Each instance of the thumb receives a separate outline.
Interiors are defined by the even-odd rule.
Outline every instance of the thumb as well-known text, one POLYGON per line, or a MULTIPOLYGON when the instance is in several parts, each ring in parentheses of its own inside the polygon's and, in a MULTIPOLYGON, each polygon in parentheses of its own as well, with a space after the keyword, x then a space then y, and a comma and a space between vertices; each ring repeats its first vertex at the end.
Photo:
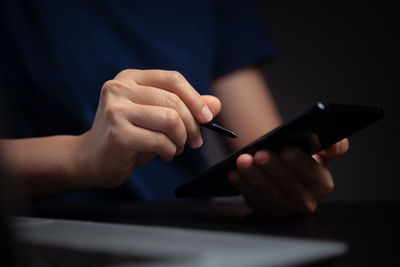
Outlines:
POLYGON ((348 152, 349 148, 349 142, 347 138, 344 139, 332 145, 320 152, 318 154, 323 157, 330 160, 338 158, 342 156, 348 152))
POLYGON ((207 105, 211 112, 212 112, 213 116, 214 117, 219 114, 219 113, 221 109, 221 104, 220 100, 216 97, 211 95, 202 95, 203 100, 207 105))
POLYGON ((317 153, 317 154, 313 155, 313 157, 316 161, 325 166, 327 166, 330 161, 332 160, 340 157, 347 153, 349 149, 349 142, 347 138, 346 138, 342 140, 317 153))

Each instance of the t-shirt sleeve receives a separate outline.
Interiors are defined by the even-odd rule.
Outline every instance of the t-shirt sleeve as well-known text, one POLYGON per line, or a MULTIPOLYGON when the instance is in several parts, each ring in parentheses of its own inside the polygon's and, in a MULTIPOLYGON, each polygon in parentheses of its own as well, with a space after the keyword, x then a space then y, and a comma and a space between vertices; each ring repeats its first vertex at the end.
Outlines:
POLYGON ((252 2, 248 1, 234 0, 236 1, 219 1, 217 6, 216 31, 217 35, 216 37, 217 41, 213 76, 216 78, 247 65, 261 62, 269 59, 273 57, 276 50, 274 45, 271 41, 269 37, 265 26, 261 20, 260 16, 252 2))

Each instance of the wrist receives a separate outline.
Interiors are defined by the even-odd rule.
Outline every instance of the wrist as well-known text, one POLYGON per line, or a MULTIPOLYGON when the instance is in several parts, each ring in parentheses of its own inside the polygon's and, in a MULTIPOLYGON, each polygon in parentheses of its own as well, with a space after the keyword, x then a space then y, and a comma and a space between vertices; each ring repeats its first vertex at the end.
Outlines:
POLYGON ((42 197, 76 191, 90 187, 87 172, 85 168, 86 163, 82 159, 82 154, 84 150, 82 136, 63 135, 55 136, 33 138, 15 139, 7 139, 1 140, 1 146, 4 160, 3 161, 6 171, 13 177, 22 178, 26 184, 29 192, 32 197, 42 197))
POLYGON ((75 186, 79 189, 86 189, 90 188, 97 187, 93 180, 92 182, 93 173, 91 170, 90 158, 88 154, 89 149, 87 147, 87 143, 86 139, 87 139, 88 132, 78 136, 71 136, 69 159, 70 164, 66 164, 71 168, 68 171, 72 181, 74 181, 75 186))

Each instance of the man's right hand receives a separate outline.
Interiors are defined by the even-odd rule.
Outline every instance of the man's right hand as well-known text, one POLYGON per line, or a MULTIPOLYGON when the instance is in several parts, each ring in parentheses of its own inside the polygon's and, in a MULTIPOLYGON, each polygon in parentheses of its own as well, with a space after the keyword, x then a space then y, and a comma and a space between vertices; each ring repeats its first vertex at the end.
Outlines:
POLYGON ((220 112, 221 104, 217 98, 209 95, 200 96, 185 78, 179 72, 159 70, 139 70, 131 69, 120 72, 115 78, 104 83, 101 94, 97 112, 91 129, 80 137, 79 168, 84 174, 88 187, 115 187, 121 185, 130 175, 135 167, 145 163, 158 155, 165 161, 170 161, 175 156, 183 152, 186 143, 193 148, 201 147, 202 141, 198 123, 207 123, 220 112))

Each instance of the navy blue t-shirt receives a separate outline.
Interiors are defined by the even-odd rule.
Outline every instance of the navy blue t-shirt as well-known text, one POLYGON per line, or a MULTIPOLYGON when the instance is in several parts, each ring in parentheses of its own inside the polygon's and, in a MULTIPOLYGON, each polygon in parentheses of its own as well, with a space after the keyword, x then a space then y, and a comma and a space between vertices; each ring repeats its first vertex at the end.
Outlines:
MULTIPOLYGON (((189 1, 161 1, 151 0, 141 1, 105 0, 89 1, 73 0, 57 1, 51 0, 31 1, 3 0, 0 5, 1 49, 1 79, 9 99, 9 106, 16 137, 31 137, 61 134, 81 134, 90 129, 97 107, 102 84, 126 68, 176 70, 182 73, 200 94, 209 94, 212 81, 218 77, 236 69, 270 57, 274 50, 255 9, 245 1, 211 1, 207 0, 189 1)), ((169 163, 165 163, 157 158, 144 166, 137 168, 125 186, 133 197, 150 201, 174 199, 173 188, 206 167, 200 150, 186 148, 184 153, 169 163)))

